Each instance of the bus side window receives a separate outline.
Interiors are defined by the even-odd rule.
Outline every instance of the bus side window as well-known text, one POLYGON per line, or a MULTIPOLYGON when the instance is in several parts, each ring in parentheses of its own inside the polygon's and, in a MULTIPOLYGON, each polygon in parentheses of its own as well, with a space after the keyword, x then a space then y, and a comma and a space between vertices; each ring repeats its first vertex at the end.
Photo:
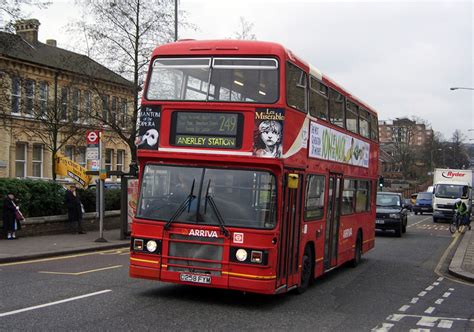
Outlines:
POLYGON ((377 117, 371 114, 370 117, 370 129, 371 135, 370 133, 370 138, 375 141, 378 141, 379 137, 378 128, 378 122, 377 117))
POLYGON ((324 120, 328 120, 328 88, 323 84, 315 79, 314 77, 310 76, 309 103, 309 109, 310 115, 324 120))
POLYGON ((304 217, 305 221, 319 219, 323 217, 324 211, 324 206, 325 176, 309 175, 307 176, 306 189, 305 201, 304 212, 304 217))
POLYGON ((307 82, 307 74, 301 69, 291 63, 288 62, 286 68, 286 86, 287 102, 288 106, 295 108, 306 113, 307 111, 307 96, 306 92, 307 82))
POLYGON ((369 114, 366 110, 362 109, 359 109, 359 129, 360 135, 366 138, 369 138, 370 134, 369 127, 369 114))
POLYGON ((336 91, 330 88, 329 93, 329 103, 330 119, 331 123, 332 123, 341 127, 344 128, 344 117, 345 103, 345 99, 343 95, 336 91))
POLYGON ((358 126, 359 128, 358 119, 359 115, 358 106, 353 103, 354 102, 348 101, 347 100, 346 107, 346 128, 351 131, 355 133, 359 133, 358 126))

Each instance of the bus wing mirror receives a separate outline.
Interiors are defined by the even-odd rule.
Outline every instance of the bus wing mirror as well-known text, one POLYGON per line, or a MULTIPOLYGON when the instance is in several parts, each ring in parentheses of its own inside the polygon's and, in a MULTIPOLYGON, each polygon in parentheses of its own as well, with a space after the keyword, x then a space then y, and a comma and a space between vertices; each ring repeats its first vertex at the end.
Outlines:
POLYGON ((288 176, 288 188, 293 189, 297 189, 299 185, 299 175, 295 173, 289 173, 288 176))

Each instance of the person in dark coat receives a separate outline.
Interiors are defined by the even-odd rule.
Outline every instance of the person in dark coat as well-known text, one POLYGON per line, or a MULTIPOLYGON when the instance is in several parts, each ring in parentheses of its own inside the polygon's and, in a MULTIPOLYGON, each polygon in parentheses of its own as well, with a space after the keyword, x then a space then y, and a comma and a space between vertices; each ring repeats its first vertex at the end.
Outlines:
POLYGON ((77 228, 78 234, 85 234, 82 228, 82 205, 78 194, 76 190, 76 186, 72 184, 66 192, 65 197, 65 201, 68 211, 68 219, 71 224, 77 221, 77 228))
POLYGON ((16 239, 15 226, 16 221, 15 218, 15 213, 17 209, 17 208, 14 202, 14 194, 9 192, 4 201, 3 208, 3 222, 5 230, 7 233, 7 239, 16 239))

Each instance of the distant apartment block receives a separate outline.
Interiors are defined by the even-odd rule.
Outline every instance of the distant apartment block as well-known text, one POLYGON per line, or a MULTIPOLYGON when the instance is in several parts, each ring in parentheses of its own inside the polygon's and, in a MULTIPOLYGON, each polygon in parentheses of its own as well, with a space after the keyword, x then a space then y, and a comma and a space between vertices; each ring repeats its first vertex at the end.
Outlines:
POLYGON ((425 124, 419 124, 414 121, 407 118, 401 118, 391 121, 387 121, 383 120, 379 121, 379 127, 380 143, 390 143, 401 142, 416 146, 422 146, 431 140, 434 134, 432 128, 427 128, 425 124))

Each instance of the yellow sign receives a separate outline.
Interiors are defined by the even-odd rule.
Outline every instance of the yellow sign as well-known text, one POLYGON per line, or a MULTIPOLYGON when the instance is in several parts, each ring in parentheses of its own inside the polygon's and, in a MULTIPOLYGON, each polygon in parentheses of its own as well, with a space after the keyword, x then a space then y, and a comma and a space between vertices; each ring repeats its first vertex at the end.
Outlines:
POLYGON ((86 174, 87 169, 83 167, 77 163, 57 153, 55 160, 55 168, 56 174, 70 177, 84 187, 87 187, 90 182, 92 177, 86 174))

